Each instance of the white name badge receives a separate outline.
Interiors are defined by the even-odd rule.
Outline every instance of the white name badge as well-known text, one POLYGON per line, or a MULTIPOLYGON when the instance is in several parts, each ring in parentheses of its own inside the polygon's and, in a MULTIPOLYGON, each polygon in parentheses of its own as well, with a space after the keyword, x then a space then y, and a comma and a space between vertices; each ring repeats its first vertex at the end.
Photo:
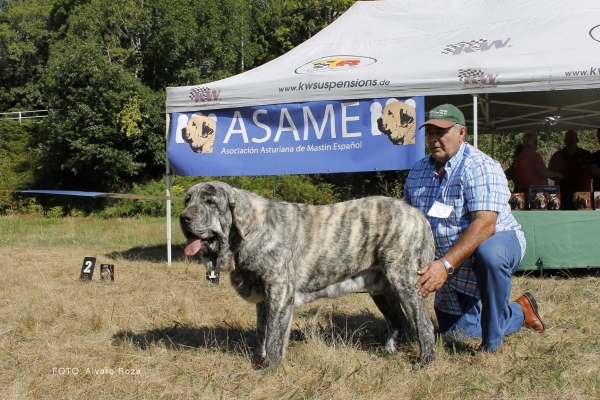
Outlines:
POLYGON ((429 211, 427 213, 428 216, 439 218, 448 218, 451 213, 453 209, 453 206, 443 204, 439 202, 435 201, 433 205, 429 211))

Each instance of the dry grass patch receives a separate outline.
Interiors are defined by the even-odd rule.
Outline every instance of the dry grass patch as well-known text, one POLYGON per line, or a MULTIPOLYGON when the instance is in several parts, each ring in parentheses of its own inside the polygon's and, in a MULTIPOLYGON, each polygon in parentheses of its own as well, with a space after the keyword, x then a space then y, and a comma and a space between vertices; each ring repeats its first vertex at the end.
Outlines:
POLYGON ((295 309, 293 331, 285 362, 276 370, 256 371, 249 361, 254 344, 255 308, 235 295, 223 274, 220 286, 209 283, 196 263, 182 256, 183 237, 175 230, 174 262, 171 268, 166 265, 165 222, 159 219, 105 221, 78 219, 45 220, 39 219, 0 218, 0 263, 4 270, 0 303, 0 398, 20 399, 103 398, 136 399, 145 398, 182 399, 204 398, 245 399, 559 399, 591 399, 600 397, 600 301, 599 278, 593 272, 570 277, 568 273, 542 279, 531 276, 516 277, 513 298, 528 290, 535 294, 549 330, 542 336, 526 329, 506 339, 506 351, 499 355, 475 356, 471 348, 478 343, 450 342, 438 337, 438 360, 431 366, 418 370, 413 363, 419 351, 416 343, 404 342, 400 353, 391 357, 380 350, 386 330, 384 319, 367 295, 354 295, 335 300, 323 300, 295 309), (99 262, 115 264, 115 283, 101 282, 96 269, 93 282, 78 282, 80 266, 84 256, 96 256, 99 262))

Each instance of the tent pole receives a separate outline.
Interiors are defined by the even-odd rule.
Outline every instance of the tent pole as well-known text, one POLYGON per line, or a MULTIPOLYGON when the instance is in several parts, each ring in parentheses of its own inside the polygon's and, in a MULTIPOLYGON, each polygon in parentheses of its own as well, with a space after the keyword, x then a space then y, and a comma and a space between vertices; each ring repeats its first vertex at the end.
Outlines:
POLYGON ((474 94, 473 97, 473 131, 474 137, 473 141, 475 149, 476 148, 478 148, 478 118, 477 114, 478 100, 478 94, 474 94))
MULTIPOLYGON (((166 202, 167 224, 167 260, 169 268, 172 264, 171 247, 172 232, 171 222, 171 200, 167 198, 166 202)), ((171 196, 170 166, 168 156, 169 124, 170 126, 170 114, 166 113, 166 134, 165 132, 166 139, 167 154, 166 157, 166 195, 171 196)))

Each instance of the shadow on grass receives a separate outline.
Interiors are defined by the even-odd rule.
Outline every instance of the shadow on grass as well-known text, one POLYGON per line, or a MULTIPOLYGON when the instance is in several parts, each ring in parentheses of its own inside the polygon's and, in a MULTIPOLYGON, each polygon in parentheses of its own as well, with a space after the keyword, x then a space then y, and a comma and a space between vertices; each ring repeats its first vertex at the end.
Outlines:
MULTIPOLYGON (((167 263, 167 246, 165 245, 150 246, 144 247, 135 247, 127 250, 108 253, 103 256, 113 259, 117 259, 121 258, 125 260, 136 261, 144 261, 156 263, 167 263)), ((183 247, 178 245, 172 245, 172 260, 184 259, 183 247)))
MULTIPOLYGON (((197 348, 210 348, 237 354, 248 354, 250 347, 255 345, 256 341, 255 331, 232 327, 223 327, 193 326, 175 323, 172 327, 158 328, 140 332, 120 331, 113 335, 115 346, 129 341, 135 346, 141 349, 146 349, 153 345, 159 345, 174 349, 182 350, 197 348)), ((309 337, 318 337, 329 345, 333 346, 341 343, 350 344, 364 350, 373 351, 383 344, 387 328, 385 322, 381 319, 374 319, 361 315, 355 316, 333 315, 328 323, 324 324, 318 322, 301 329, 297 327, 293 328, 290 334, 290 342, 306 342, 309 337)))
MULTIPOLYGON (((254 330, 248 330, 235 327, 222 327, 192 326, 175 323, 172 327, 154 329, 140 332, 120 331, 113 336, 113 342, 116 346, 131 342, 136 348, 147 349, 154 345, 164 346, 170 349, 185 350, 200 348, 215 349, 224 353, 230 353, 251 358, 252 350, 256 343, 256 335, 254 330)), ((367 312, 359 315, 330 314, 327 321, 309 322, 305 327, 301 328, 294 324, 290 336, 290 344, 307 342, 311 338, 324 341, 330 347, 346 346, 383 356, 387 355, 382 348, 387 336, 387 326, 384 319, 367 312)), ((462 353, 473 352, 473 348, 459 341, 449 342, 446 338, 445 346, 450 353, 462 353)), ((412 340, 405 334, 398 342, 400 352, 411 352, 412 340)), ((304 319, 310 320, 312 310, 298 315, 304 319)), ((408 356, 414 362, 418 361, 416 354, 408 356)))
POLYGON ((241 355, 245 355, 249 354, 248 337, 253 343, 255 339, 255 331, 243 330, 235 328, 213 327, 195 327, 176 323, 174 326, 166 328, 159 328, 137 333, 129 331, 120 331, 113 335, 114 344, 119 345, 125 342, 130 342, 135 346, 141 349, 147 349, 153 345, 158 345, 173 349, 182 350, 198 348, 205 348, 218 349, 224 352, 229 352, 241 355))
POLYGON ((317 338, 323 341, 329 346, 337 346, 342 345, 354 347, 364 351, 372 352, 376 352, 380 351, 385 341, 387 334, 387 324, 383 318, 374 314, 367 310, 362 311, 358 314, 328 313, 325 316, 321 315, 319 319, 315 318, 322 312, 317 308, 312 308, 296 315, 307 322, 304 328, 292 331, 291 340, 303 341, 310 337, 317 338))

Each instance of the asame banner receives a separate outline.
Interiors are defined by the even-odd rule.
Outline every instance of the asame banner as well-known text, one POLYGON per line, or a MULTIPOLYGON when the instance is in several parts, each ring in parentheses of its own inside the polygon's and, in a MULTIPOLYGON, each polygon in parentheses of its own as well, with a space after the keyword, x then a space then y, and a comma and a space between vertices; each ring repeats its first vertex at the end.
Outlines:
POLYGON ((410 169, 415 162, 424 156, 424 133, 416 129, 424 122, 424 105, 423 96, 400 99, 392 98, 309 102, 183 113, 173 113, 167 151, 169 162, 174 173, 181 176, 225 176, 302 174, 393 170, 410 169))

